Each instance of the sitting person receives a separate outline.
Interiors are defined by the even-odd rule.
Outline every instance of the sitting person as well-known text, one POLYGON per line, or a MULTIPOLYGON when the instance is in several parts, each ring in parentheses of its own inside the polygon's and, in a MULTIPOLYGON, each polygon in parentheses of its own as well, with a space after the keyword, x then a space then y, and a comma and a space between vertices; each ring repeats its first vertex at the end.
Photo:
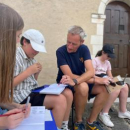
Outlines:
POLYGON ((83 115, 88 98, 88 95, 90 98, 90 94, 92 94, 96 95, 93 106, 92 111, 87 121, 87 129, 96 129, 103 130, 103 129, 96 120, 98 115, 102 109, 104 105, 104 104, 107 100, 109 95, 106 89, 103 85, 94 84, 95 80, 94 75, 94 71, 93 67, 89 50, 87 46, 83 44, 84 42, 85 33, 83 29, 79 26, 73 26, 68 30, 67 41, 66 45, 64 45, 57 49, 56 53, 57 59, 58 72, 57 79, 57 83, 62 82, 60 83, 67 84, 73 86, 75 92, 74 93, 74 101, 76 116, 76 121, 74 125, 74 130, 85 130, 85 126, 82 122, 82 115, 83 115), (88 83, 89 80, 89 85, 88 83))
POLYGON ((62 130, 68 130, 68 120, 72 103, 73 97, 72 93, 69 89, 65 89, 62 94, 58 95, 50 95, 35 93, 31 93, 32 89, 34 89, 38 87, 37 78, 42 69, 42 66, 39 62, 38 64, 34 58, 39 52, 46 52, 45 45, 45 41, 43 35, 38 31, 34 29, 30 29, 24 32, 20 41, 21 47, 19 47, 17 48, 16 57, 16 62, 14 74, 14 93, 13 98, 14 96, 14 101, 21 104, 25 103, 27 101, 27 97, 30 96, 30 102, 32 106, 43 106, 43 104, 46 108, 47 109, 51 109, 58 129, 62 128, 62 130), (62 122, 63 120, 63 124, 62 122))
POLYGON ((24 24, 23 20, 19 14, 14 10, 8 6, 4 4, 0 3, 0 129, 12 129, 16 127, 22 122, 24 118, 28 116, 30 112, 30 106, 25 110, 25 104, 23 105, 12 103, 13 91, 13 73, 15 57, 16 46, 16 42, 20 41, 19 40, 19 37, 21 33, 24 26, 24 24), (9 93, 10 91, 11 95, 9 97, 9 93), (9 114, 11 115, 6 115, 9 114))
MULTIPOLYGON (((119 98, 119 110, 118 117, 122 118, 126 118, 130 119, 130 113, 128 110, 127 112, 126 105, 128 96, 129 88, 128 90, 128 86, 126 83, 123 88, 119 90, 113 91, 115 92, 110 93, 110 96, 108 100, 103 108, 103 109, 99 116, 100 120, 107 126, 110 127, 114 127, 114 125, 112 121, 110 120, 110 116, 108 114, 110 108, 113 103, 116 99, 118 96, 119 98)), ((113 45, 109 44, 105 44, 102 49, 102 50, 97 53, 96 58, 95 58, 92 60, 95 71, 95 75, 102 77, 105 77, 101 79, 103 79, 103 80, 107 79, 112 80, 113 77, 111 71, 111 65, 109 61, 111 58, 115 58, 115 55, 113 51, 114 49, 113 45)))

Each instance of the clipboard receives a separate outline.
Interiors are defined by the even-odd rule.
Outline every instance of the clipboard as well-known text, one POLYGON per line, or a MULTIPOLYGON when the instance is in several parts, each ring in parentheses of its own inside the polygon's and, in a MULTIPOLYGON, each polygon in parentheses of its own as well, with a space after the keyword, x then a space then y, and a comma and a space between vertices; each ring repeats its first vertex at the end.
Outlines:
POLYGON ((125 84, 120 75, 116 76, 113 78, 113 80, 115 83, 115 85, 114 86, 110 84, 111 85, 106 85, 106 88, 109 93, 111 93, 117 90, 119 90, 124 87, 125 84), (119 81, 120 85, 118 83, 119 81), (121 83, 122 83, 122 84, 121 85, 121 83))

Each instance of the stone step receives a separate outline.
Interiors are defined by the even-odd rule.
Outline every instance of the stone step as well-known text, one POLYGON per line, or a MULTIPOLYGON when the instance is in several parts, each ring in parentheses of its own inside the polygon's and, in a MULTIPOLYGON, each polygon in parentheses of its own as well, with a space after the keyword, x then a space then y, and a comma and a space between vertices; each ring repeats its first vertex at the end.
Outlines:
MULTIPOLYGON (((130 120, 128 119, 122 119, 118 117, 118 107, 119 103, 114 103, 112 106, 112 111, 109 112, 109 114, 111 117, 111 119, 115 126, 112 128, 107 127, 98 119, 97 119, 102 125, 104 129, 105 130, 130 130, 130 120)), ((83 116, 83 121, 85 125, 86 123, 86 118, 88 118, 92 108, 93 104, 91 103, 90 103, 86 105, 85 112, 83 116)), ((70 115, 69 126, 71 130, 72 128, 72 122, 71 121, 72 117, 70 115)), ((127 103, 127 108, 129 112, 130 110, 130 103, 127 103)))

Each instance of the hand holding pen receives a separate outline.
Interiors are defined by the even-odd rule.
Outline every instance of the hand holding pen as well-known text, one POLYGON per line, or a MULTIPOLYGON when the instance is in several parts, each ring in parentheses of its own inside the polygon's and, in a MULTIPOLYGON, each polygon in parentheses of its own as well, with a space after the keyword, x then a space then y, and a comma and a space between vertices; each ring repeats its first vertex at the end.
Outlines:
POLYGON ((21 105, 18 105, 18 108, 17 108, 10 110, 4 114, 2 115, 0 115, 0 123, 1 121, 3 126, 2 129, 7 129, 5 128, 10 129, 12 129, 16 127, 22 122, 24 118, 28 117, 30 113, 30 106, 31 106, 29 102, 30 98, 30 96, 27 101, 26 106, 25 104, 21 105))
POLYGON ((6 129, 4 128, 8 129, 6 128, 11 129, 16 127, 23 121, 24 117, 24 112, 23 114, 22 109, 14 108, 16 109, 10 110, 6 113, 4 115, 0 115, 0 122, 2 122, 3 128, 1 129, 6 129))
POLYGON ((29 116, 30 112, 31 104, 29 103, 30 101, 30 97, 28 97, 27 100, 26 104, 21 105, 17 105, 19 106, 15 109, 11 110, 6 113, 2 115, 0 115, 0 117, 2 117, 14 115, 22 112, 24 114, 25 118, 29 116))
POLYGON ((31 104, 29 103, 30 101, 30 97, 28 97, 27 100, 26 104, 21 105, 21 107, 20 107, 24 113, 25 114, 25 118, 29 116, 31 107, 31 104))

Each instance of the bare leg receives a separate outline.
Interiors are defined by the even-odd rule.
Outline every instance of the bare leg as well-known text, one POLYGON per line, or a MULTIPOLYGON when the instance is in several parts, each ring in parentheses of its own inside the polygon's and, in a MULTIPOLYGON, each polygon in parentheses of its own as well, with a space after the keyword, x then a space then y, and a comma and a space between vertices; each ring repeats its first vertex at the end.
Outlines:
POLYGON ((69 117, 72 104, 73 99, 73 95, 71 90, 67 88, 68 89, 65 89, 62 93, 66 98, 67 103, 67 107, 63 121, 68 121, 69 117))
POLYGON ((126 110, 126 106, 128 95, 129 90, 127 85, 125 85, 125 87, 121 89, 119 96, 119 102, 120 100, 119 104, 119 108, 120 112, 124 113, 126 110))
POLYGON ((66 110, 67 106, 67 102, 65 96, 61 94, 59 96, 53 95, 48 95, 46 96, 44 101, 44 105, 46 108, 47 109, 51 109, 55 120, 56 122, 57 127, 60 128, 61 128, 62 123, 66 110))
POLYGON ((87 83, 84 82, 80 84, 76 86, 75 86, 74 90, 75 89, 74 97, 74 101, 76 114, 76 122, 81 122, 82 120, 82 116, 84 112, 85 106, 87 102, 88 96, 88 87, 87 83))
POLYGON ((109 95, 105 87, 102 85, 98 86, 100 85, 95 85, 92 90, 92 94, 97 94, 97 95, 94 101, 93 105, 93 109, 92 109, 89 119, 87 120, 91 123, 95 121, 96 121, 98 115, 103 107, 105 103, 108 99, 109 95))
POLYGON ((103 108, 102 113, 108 113, 110 108, 111 107, 113 103, 116 99, 118 96, 120 92, 120 90, 118 90, 116 91, 111 93, 108 99, 103 108))

